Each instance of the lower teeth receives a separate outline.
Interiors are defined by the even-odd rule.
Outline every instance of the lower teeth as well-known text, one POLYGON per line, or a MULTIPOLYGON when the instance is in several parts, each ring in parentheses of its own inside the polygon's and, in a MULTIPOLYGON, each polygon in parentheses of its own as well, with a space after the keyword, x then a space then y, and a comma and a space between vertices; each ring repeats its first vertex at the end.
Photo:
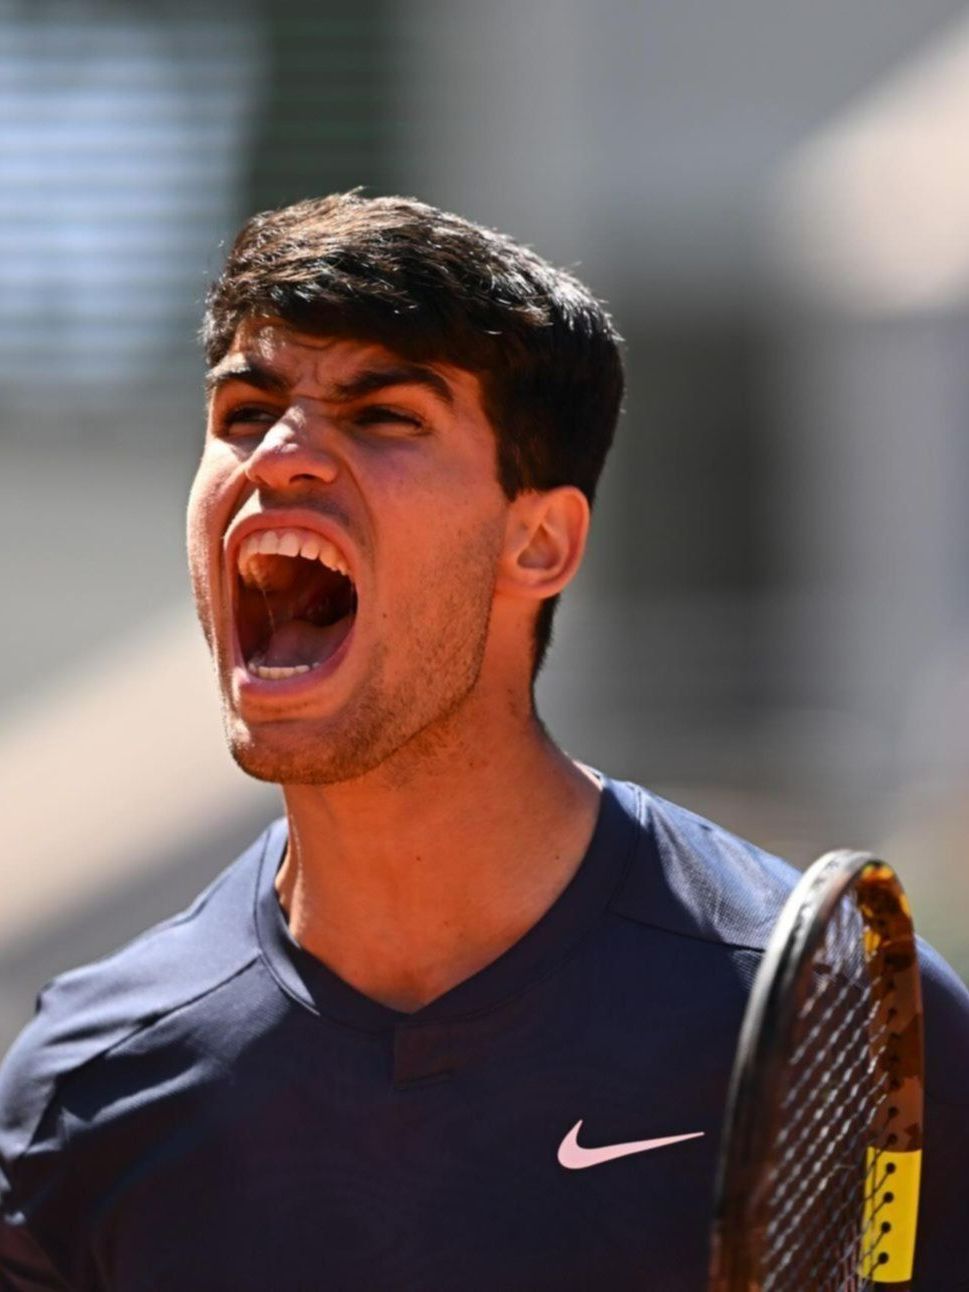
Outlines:
POLYGON ((266 679, 281 679, 308 672, 317 665, 277 666, 270 666, 249 662, 249 671, 256 676, 266 679))

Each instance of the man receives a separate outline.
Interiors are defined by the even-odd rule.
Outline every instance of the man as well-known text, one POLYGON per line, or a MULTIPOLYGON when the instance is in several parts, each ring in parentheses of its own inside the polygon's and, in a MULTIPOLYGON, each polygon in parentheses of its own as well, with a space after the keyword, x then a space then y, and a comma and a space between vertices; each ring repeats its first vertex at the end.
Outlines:
MULTIPOLYGON (((179 1292, 254 1289, 699 1289, 704 1286, 713 1176, 726 1084, 749 983, 793 875, 789 868, 695 816, 573 761, 549 739, 533 707, 533 682, 548 643, 554 604, 581 562, 595 487, 613 434, 624 382, 611 320, 580 284, 506 239, 414 201, 346 194, 257 216, 243 228, 209 297, 203 334, 210 371, 207 439, 189 505, 188 548, 198 613, 216 665, 229 744, 245 771, 282 785, 287 812, 190 909, 106 960, 55 980, 7 1062, 1 1084, 4 1203, 0 1253, 5 1288, 179 1292)), ((919 1287, 953 1289, 964 1269, 961 1201, 945 1182, 968 1147, 969 995, 939 960, 927 953, 930 1127, 919 1287)))

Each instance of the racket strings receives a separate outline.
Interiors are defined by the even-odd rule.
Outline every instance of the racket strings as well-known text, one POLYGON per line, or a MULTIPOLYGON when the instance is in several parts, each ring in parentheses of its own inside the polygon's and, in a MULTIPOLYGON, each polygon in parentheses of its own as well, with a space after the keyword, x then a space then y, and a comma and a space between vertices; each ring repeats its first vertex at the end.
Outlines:
MULTIPOLYGON (((877 1001, 867 1002, 867 994, 856 982, 846 977, 836 978, 829 970, 827 965, 819 965, 816 972, 817 988, 799 1012, 801 1020, 809 1020, 812 1014, 819 1014, 819 997, 828 992, 832 982, 841 984, 838 996, 828 1002, 826 1012, 820 1015, 813 1024, 806 1023, 806 1032, 790 1060, 790 1066, 796 1069, 809 1051, 813 1050, 820 1036, 824 1035, 830 1016, 837 1013, 840 1006, 852 999, 863 1006, 867 1005, 873 1021, 880 1009, 877 1001)), ((843 1033, 850 1022, 855 1023, 855 1019, 845 1019, 838 1027, 838 1034, 843 1033)))
POLYGON ((875 951, 866 950, 861 916, 853 899, 841 901, 818 953, 797 1021, 797 1032, 785 1075, 787 1087, 781 1099, 773 1165, 767 1179, 762 1292, 861 1292, 871 1286, 866 1272, 875 1265, 884 1235, 874 1201, 886 1177, 879 1153, 869 1153, 888 1117, 887 1106, 891 1091, 887 1059, 891 1038, 884 1002, 891 985, 881 973, 875 951))
MULTIPOLYGON (((781 1287, 806 1286, 782 1280, 788 1269, 798 1263, 817 1276, 835 1255, 852 1246, 854 1215, 862 1187, 863 1167, 844 1163, 845 1143, 865 1140, 865 1125, 854 1126, 851 1119, 844 1119, 841 1125, 836 1124, 836 1097, 830 1094, 818 1110, 817 1123, 835 1122, 831 1133, 819 1138, 821 1146, 807 1167, 799 1171, 796 1185, 783 1192, 779 1189, 768 1231, 767 1259, 772 1263, 775 1284, 781 1287)), ((852 1085, 843 1088, 843 1098, 853 1099, 867 1092, 867 1073, 862 1071, 852 1085)))
POLYGON ((874 1011, 865 1008, 864 997, 859 1000, 857 988, 847 983, 831 1011, 842 1010, 841 1022, 829 1032, 823 1019, 812 1027, 806 1041, 792 1059, 791 1066, 794 1071, 807 1054, 811 1055, 801 1075, 792 1083, 780 1106, 790 1119, 784 1123, 778 1138, 781 1144, 800 1131, 802 1122, 810 1114, 812 1107, 811 1091, 823 1092, 833 1084, 831 1078, 837 1078, 840 1069, 851 1062, 852 1050, 845 1045, 856 1029, 870 1025, 874 1011), (819 1085, 818 1078, 823 1071, 830 1079, 819 1085), (855 1001, 853 1009, 843 1008, 853 995, 855 1001), (809 1093, 805 1099, 805 1087, 809 1093))
MULTIPOLYGON (((864 1175, 863 1165, 843 1162, 845 1145, 853 1140, 861 1146, 867 1138, 863 1124, 856 1128, 829 1135, 813 1163, 800 1175, 800 1189, 790 1191, 786 1200, 778 1199, 777 1210, 770 1223, 765 1258, 772 1263, 771 1276, 764 1282, 764 1288, 843 1288, 855 1286, 854 1282, 845 1282, 844 1269, 853 1270, 860 1259, 857 1247, 857 1216, 864 1175)), ((853 1098, 865 1083, 863 1078, 844 1094, 846 1098, 853 1098)))
MULTIPOLYGON (((764 1287, 777 1288, 847 1289, 861 1285, 859 1271, 870 1268, 883 1235, 869 1226, 867 1239, 859 1238, 860 1214, 858 1199, 862 1184, 863 1169, 859 1163, 845 1165, 842 1161, 844 1146, 853 1137, 842 1135, 840 1153, 835 1153, 835 1140, 831 1140, 828 1151, 821 1155, 816 1172, 805 1174, 805 1194, 790 1201, 790 1212, 773 1230, 771 1247, 765 1258, 774 1264, 773 1276, 765 1281, 764 1287), (817 1195, 824 1193, 820 1202, 817 1195)), ((860 1159, 866 1136, 863 1126, 854 1136, 857 1146, 856 1156, 860 1159)))
POLYGON ((835 1084, 830 1078, 837 1075, 837 1069, 851 1061, 853 1051, 845 1046, 846 1041, 858 1036, 859 1030, 873 1027, 877 1004, 869 1005, 867 996, 851 978, 835 972, 827 962, 817 965, 811 992, 798 1013, 803 1035, 788 1062, 789 1086, 780 1103, 784 1118, 778 1138, 781 1144, 800 1130, 800 1124, 812 1109, 811 1092, 823 1093, 835 1084), (821 1072, 828 1076, 828 1082, 817 1084, 821 1072), (831 1019, 840 1015, 840 1021, 832 1025, 831 1019), (837 994, 831 997, 832 988, 837 994))
MULTIPOLYGON (((846 1044, 855 1030, 866 1026, 870 1020, 870 1011, 856 1008, 853 1012, 846 1012, 842 1025, 832 1035, 830 1042, 818 1047, 813 1061, 798 1081, 794 1082, 782 1104, 782 1111, 790 1118, 782 1126, 775 1143, 781 1152, 799 1136, 814 1133, 821 1136, 838 1107, 838 1100, 855 1102, 872 1092, 879 1098, 887 1089, 887 1076, 873 1072, 875 1064, 846 1044)), ((829 1145, 834 1146, 838 1142, 834 1136, 827 1136, 829 1145)))
POLYGON ((802 1193, 789 1199, 784 1212, 771 1227, 770 1244, 766 1257, 773 1265, 773 1274, 764 1287, 855 1288, 865 1249, 873 1250, 881 1239, 877 1235, 864 1249, 859 1248, 859 1197, 862 1193, 864 1170, 862 1153, 872 1125, 863 1123, 829 1138, 813 1169, 804 1172, 802 1193), (847 1155, 854 1161, 845 1162, 845 1145, 856 1143, 856 1151, 847 1155))

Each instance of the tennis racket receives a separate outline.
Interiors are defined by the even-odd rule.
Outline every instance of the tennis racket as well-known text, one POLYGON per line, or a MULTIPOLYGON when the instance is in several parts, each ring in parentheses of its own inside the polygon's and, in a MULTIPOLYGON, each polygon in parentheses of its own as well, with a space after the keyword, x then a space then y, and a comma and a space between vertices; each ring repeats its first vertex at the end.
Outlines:
POLYGON ((710 1292, 898 1292, 911 1288, 922 1143, 923 1049, 919 972, 910 907, 893 869, 865 853, 841 851, 824 855, 805 872, 782 911, 756 976, 741 1031, 729 1094, 717 1183, 712 1242, 710 1292))

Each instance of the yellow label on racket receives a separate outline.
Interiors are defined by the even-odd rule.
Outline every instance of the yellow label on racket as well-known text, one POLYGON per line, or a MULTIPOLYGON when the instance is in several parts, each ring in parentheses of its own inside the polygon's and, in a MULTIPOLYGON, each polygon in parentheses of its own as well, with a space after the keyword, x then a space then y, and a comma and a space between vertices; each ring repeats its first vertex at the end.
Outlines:
POLYGON ((862 1259, 859 1273, 875 1283, 903 1282, 911 1279, 913 1270, 922 1150, 894 1152, 868 1148, 866 1158, 866 1189, 862 1259))

